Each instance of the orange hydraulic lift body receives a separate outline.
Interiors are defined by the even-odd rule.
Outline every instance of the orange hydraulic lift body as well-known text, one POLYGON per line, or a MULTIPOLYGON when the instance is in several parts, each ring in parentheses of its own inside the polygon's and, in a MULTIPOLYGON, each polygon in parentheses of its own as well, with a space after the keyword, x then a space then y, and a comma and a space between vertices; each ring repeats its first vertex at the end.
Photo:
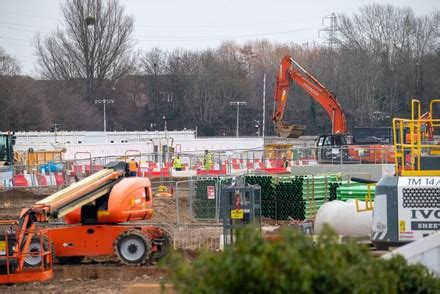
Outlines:
POLYGON ((122 263, 138 265, 150 260, 157 260, 165 254, 171 243, 169 235, 161 228, 145 224, 131 222, 149 219, 153 216, 151 182, 146 178, 125 178, 126 167, 121 169, 121 164, 119 163, 111 167, 100 171, 82 180, 39 201, 31 208, 22 210, 14 233, 8 233, 0 242, 0 284, 44 280, 52 277, 52 253, 58 258, 65 258, 107 255, 116 255, 122 263), (44 229, 37 229, 37 223, 46 223, 52 219, 56 219, 65 217, 66 224, 59 226, 50 226, 44 229), (7 247, 5 256, 1 255, 2 247, 7 247), (14 268, 10 270, 10 263, 15 263, 14 268), (7 238, 11 238, 10 247, 7 238))
MULTIPOLYGON (((65 220, 71 226, 56 227, 49 229, 49 236, 55 247, 56 256, 89 256, 112 255, 114 252, 114 242, 121 233, 130 229, 139 229, 152 240, 162 237, 162 232, 159 228, 142 224, 137 225, 133 224, 122 224, 125 222, 149 219, 153 216, 151 183, 147 178, 134 178, 127 178, 115 185, 110 192, 108 204, 107 208, 97 210, 97 224, 82 224, 80 207, 65 216, 65 220)), ((152 252, 158 249, 153 245, 152 252)))

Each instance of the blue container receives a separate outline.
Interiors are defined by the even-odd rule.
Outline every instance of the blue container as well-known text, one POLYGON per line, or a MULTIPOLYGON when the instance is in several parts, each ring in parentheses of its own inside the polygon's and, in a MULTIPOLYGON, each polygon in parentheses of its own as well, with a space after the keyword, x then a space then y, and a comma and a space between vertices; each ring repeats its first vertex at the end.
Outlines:
POLYGON ((40 165, 38 169, 39 169, 40 172, 48 172, 52 173, 57 172, 62 172, 64 168, 64 165, 60 163, 56 163, 52 161, 46 164, 42 165, 40 165))

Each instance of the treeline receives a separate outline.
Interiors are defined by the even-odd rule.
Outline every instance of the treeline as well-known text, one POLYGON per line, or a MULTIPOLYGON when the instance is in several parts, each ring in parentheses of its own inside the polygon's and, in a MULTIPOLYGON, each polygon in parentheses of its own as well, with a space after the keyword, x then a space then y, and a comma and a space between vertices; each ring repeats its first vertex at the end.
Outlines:
MULTIPOLYGON (((248 102, 245 106, 240 106, 240 135, 253 135, 262 130, 263 108, 263 78, 266 74, 266 135, 274 134, 271 122, 275 76, 282 57, 288 53, 336 95, 345 112, 350 129, 359 126, 390 126, 392 117, 408 116, 410 99, 418 97, 426 107, 432 98, 440 98, 440 11, 424 16, 416 16, 411 9, 382 5, 370 5, 363 7, 355 16, 337 15, 337 29, 326 44, 273 43, 266 40, 252 41, 242 44, 225 42, 217 48, 197 51, 183 50, 165 51, 158 49, 142 54, 134 54, 131 37, 134 20, 126 16, 117 1, 88 1, 74 0, 66 2, 62 8, 66 24, 56 34, 36 37, 36 53, 39 59, 39 80, 21 76, 17 61, 0 50, 0 130, 49 130, 55 122, 64 130, 102 130, 103 105, 94 102, 103 99, 113 100, 113 104, 107 104, 107 130, 163 130, 166 124, 168 130, 197 129, 200 136, 235 135, 237 107, 229 102, 240 101, 248 102)), ((321 107, 299 87, 292 85, 285 115, 287 122, 305 124, 309 135, 330 131, 330 120, 321 107)))

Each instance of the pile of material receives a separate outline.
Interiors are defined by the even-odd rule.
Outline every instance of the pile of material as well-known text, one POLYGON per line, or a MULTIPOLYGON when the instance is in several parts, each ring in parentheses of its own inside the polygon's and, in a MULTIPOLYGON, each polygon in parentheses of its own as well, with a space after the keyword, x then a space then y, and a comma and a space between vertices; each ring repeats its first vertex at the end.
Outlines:
MULTIPOLYGON (((343 180, 341 174, 325 174, 321 175, 249 175, 245 176, 245 183, 252 185, 260 185, 261 190, 262 216, 268 218, 275 220, 286 220, 290 219, 301 220, 313 220, 320 207, 325 203, 336 199, 344 201, 351 199, 355 199, 364 200, 368 192, 368 185, 352 181, 343 180)), ((212 219, 216 217, 221 217, 221 210, 219 206, 222 203, 216 198, 220 196, 219 190, 224 185, 229 185, 233 182, 231 178, 223 177, 217 177, 215 178, 202 178, 196 182, 195 189, 195 199, 193 199, 193 210, 195 218, 206 219, 212 219), (215 195, 208 196, 209 186, 215 187, 215 195)), ((371 189, 372 198, 374 198, 374 185, 371 189)))
POLYGON ((262 188, 262 212, 263 216, 269 218, 277 220, 286 220, 290 218, 298 220, 313 219, 316 213, 324 202, 331 200, 331 197, 336 198, 336 188, 339 184, 342 178, 340 174, 332 174, 328 175, 278 176, 247 176, 245 182, 251 184, 259 184, 262 188))
MULTIPOLYGON (((345 185, 341 185, 341 186, 337 188, 337 196, 336 196, 338 200, 346 201, 350 199, 354 199, 365 200, 365 196, 367 195, 369 190, 368 185, 353 182, 350 183, 345 185)), ((374 200, 375 192, 375 188, 376 187, 372 186, 370 188, 371 200, 374 200)))

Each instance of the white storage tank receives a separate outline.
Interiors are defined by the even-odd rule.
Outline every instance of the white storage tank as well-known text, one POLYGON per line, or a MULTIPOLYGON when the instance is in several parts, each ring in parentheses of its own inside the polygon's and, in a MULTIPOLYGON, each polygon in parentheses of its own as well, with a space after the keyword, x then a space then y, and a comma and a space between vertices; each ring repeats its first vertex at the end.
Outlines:
MULTIPOLYGON (((347 202, 335 200, 323 204, 318 211, 315 218, 314 229, 315 234, 319 234, 327 223, 337 234, 347 236, 355 236, 357 237, 370 236, 371 232, 372 218, 372 210, 358 212, 356 208, 355 200, 348 200, 347 202)), ((365 209, 365 202, 359 200, 359 209, 365 209)))

